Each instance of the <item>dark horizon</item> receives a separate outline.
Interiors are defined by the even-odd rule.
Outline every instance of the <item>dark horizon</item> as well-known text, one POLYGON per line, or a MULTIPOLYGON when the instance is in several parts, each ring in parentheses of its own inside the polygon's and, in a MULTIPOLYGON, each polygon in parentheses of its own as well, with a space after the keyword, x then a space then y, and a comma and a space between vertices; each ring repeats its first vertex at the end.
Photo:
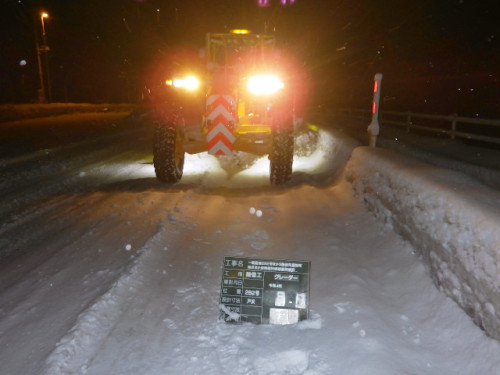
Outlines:
POLYGON ((283 5, 281 0, 270 0, 268 7, 258 7, 258 0, 110 0, 106 1, 86 0, 58 1, 8 0, 1 12, 5 26, 1 42, 2 55, 0 69, 1 85, 5 88, 0 95, 0 103, 36 102, 39 83, 35 44, 35 31, 40 39, 41 24, 38 14, 43 9, 50 14, 45 23, 48 43, 52 102, 114 102, 139 100, 148 74, 175 45, 195 49, 203 47, 205 33, 225 31, 237 27, 246 27, 258 32, 273 32, 284 49, 294 54, 309 71, 314 103, 335 106, 367 107, 371 100, 371 83, 374 73, 384 73, 382 88, 383 108, 387 109, 500 118, 500 31, 492 3, 467 0, 427 1, 417 0, 372 2, 367 0, 350 1, 296 0, 283 5))

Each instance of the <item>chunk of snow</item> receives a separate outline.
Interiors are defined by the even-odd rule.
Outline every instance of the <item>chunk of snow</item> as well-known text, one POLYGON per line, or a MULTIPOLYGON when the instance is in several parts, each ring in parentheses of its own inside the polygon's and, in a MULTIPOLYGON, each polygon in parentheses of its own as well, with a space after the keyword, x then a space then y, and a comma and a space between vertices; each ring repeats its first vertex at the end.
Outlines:
POLYGON ((286 374, 293 375, 298 375, 302 374, 307 370, 309 362, 309 356, 307 352, 299 350, 289 350, 287 351, 279 352, 270 356, 258 358, 253 362, 258 375, 286 374))

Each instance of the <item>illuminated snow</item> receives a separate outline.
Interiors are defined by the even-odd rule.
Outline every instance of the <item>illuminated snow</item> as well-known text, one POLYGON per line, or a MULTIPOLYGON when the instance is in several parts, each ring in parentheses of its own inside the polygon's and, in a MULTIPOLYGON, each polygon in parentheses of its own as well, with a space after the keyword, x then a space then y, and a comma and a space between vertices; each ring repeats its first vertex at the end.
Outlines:
MULTIPOLYGON (((60 185, 27 185, 27 193, 34 194, 45 190, 49 198, 0 228, 1 251, 23 251, 22 256, 9 263, 0 263, 0 374, 103 374, 306 375, 354 374, 387 375, 414 374, 495 374, 500 365, 500 343, 488 338, 455 303, 438 291, 411 244, 393 232, 390 225, 375 217, 354 197, 351 185, 340 177, 356 143, 339 133, 320 131, 317 148, 309 149, 311 137, 296 150, 293 180, 283 188, 269 185, 269 158, 238 155, 237 164, 205 154, 186 155, 184 175, 179 183, 165 186, 155 181, 150 152, 138 155, 126 153, 117 159, 90 155, 85 167, 69 168, 64 194, 59 194, 60 185), (227 255, 312 260, 310 320, 287 326, 226 325, 217 320, 222 256, 227 255)), ((449 194, 446 183, 463 181, 441 173, 444 185, 434 190, 436 196, 449 194)), ((494 271, 488 259, 476 258, 486 266, 479 278, 494 271)), ((357 160, 349 168, 359 171, 375 172, 357 160)), ((419 196, 403 198, 406 213, 419 196)), ((468 216, 462 205, 450 204, 448 209, 468 216)), ((445 262, 440 262, 442 275, 454 280, 445 262)), ((490 315, 497 313, 494 303, 485 304, 484 309, 490 315)), ((482 224, 474 227, 479 235, 489 237, 482 224)), ((20 171, 19 181, 30 181, 28 171, 20 171)), ((392 190, 397 197, 403 197, 404 189, 392 190)), ((436 226, 433 230, 444 236, 448 232, 436 226)), ((0 181, 5 190, 12 181, 0 181)), ((424 210, 417 217, 433 214, 424 210)), ((56 168, 44 172, 62 173, 56 168)), ((494 208, 500 201, 489 200, 494 208)))

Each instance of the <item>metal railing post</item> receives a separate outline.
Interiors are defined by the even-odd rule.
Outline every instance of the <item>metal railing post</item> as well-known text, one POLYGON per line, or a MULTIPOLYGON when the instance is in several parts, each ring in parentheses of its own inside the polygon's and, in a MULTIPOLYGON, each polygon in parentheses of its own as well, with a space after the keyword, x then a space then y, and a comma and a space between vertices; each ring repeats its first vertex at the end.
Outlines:
POLYGON ((407 114, 407 119, 406 124, 407 124, 406 128, 406 132, 408 133, 410 132, 411 120, 411 114, 409 111, 407 114))
POLYGON ((451 134, 450 138, 453 139, 455 139, 456 127, 457 119, 457 115, 456 113, 451 116, 453 116, 452 121, 451 130, 451 134))

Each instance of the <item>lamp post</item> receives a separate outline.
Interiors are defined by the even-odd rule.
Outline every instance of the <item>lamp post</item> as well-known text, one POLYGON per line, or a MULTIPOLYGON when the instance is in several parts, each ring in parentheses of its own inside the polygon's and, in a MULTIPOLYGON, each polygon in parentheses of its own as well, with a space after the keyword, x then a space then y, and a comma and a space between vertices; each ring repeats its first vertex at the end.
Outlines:
POLYGON ((45 53, 44 57, 45 55, 44 61, 45 59, 46 82, 47 86, 48 102, 52 101, 51 85, 50 78, 50 74, 48 58, 48 53, 50 49, 47 43, 47 40, 45 28, 45 19, 49 17, 48 13, 44 12, 41 12, 40 17, 42 29, 42 46, 40 47, 40 51, 45 53))
POLYGON ((42 44, 40 44, 37 30, 36 21, 35 24, 35 37, 38 67, 40 83, 39 98, 38 98, 40 103, 46 103, 48 98, 49 103, 51 100, 51 90, 49 68, 48 59, 47 54, 50 49, 47 44, 46 40, 46 36, 44 19, 49 17, 49 14, 43 11, 40 15, 41 24, 42 28, 42 44), (41 56, 43 52, 45 55, 45 71, 46 75, 44 79, 44 71, 41 56), (45 83, 47 86, 47 96, 45 89, 45 83))
MULTIPOLYGON (((45 85, 43 68, 41 56, 42 53, 46 44, 40 45, 37 23, 36 16, 34 19, 34 27, 35 41, 37 60, 39 77, 40 83, 40 87, 38 93, 38 99, 39 103, 46 103, 45 85)), ((43 12, 41 15, 42 29, 43 34, 45 39, 44 18, 48 17, 48 14, 43 12)))
POLYGON ((41 16, 42 31, 42 35, 44 44, 46 44, 46 37, 45 28, 44 19, 47 18, 48 18, 48 13, 44 12, 42 12, 40 18, 41 16))
POLYGON ((42 67, 41 56, 41 51, 40 46, 38 40, 38 38, 36 38, 36 51, 38 67, 38 70, 40 82, 40 88, 38 92, 38 99, 39 103, 45 103, 46 101, 45 93, 44 76, 42 67))

